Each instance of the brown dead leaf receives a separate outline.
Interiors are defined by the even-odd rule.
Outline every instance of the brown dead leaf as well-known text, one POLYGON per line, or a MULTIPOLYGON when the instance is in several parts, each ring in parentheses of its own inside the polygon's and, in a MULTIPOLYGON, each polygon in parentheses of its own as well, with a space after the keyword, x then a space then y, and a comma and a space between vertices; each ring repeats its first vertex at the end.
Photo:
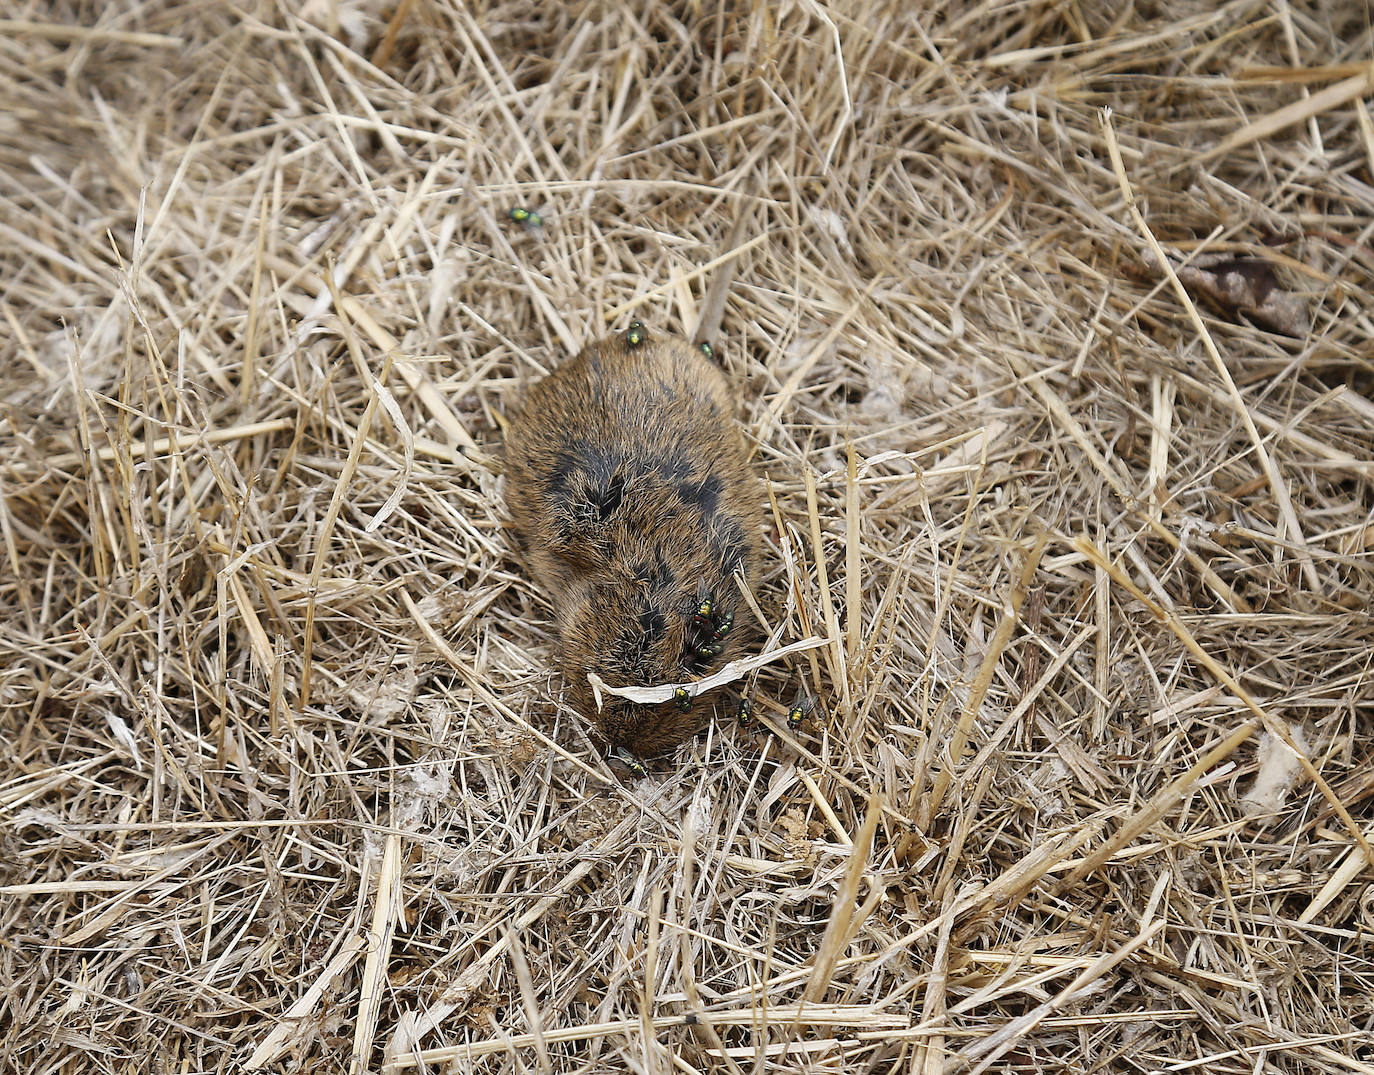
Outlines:
MULTIPOLYGON (((1247 321, 1267 330, 1297 338, 1305 337, 1311 327, 1307 302, 1297 294, 1283 288, 1271 263, 1259 257, 1201 253, 1186 262, 1175 262, 1174 267, 1181 282, 1193 293, 1202 298, 1232 321, 1247 321)), ((1161 271, 1152 252, 1147 250, 1141 258, 1152 272, 1161 271)))

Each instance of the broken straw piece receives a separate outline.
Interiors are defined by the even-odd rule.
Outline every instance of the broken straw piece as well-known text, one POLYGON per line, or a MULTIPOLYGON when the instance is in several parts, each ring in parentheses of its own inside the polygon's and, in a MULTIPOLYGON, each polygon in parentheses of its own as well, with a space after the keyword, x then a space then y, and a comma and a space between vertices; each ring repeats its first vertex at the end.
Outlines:
POLYGON ((705 678, 687 683, 646 686, 612 687, 594 672, 587 675, 599 711, 603 707, 602 691, 641 704, 657 704, 672 700, 677 689, 685 689, 692 698, 740 678, 749 672, 790 654, 831 644, 832 639, 813 636, 784 647, 727 663, 720 670, 705 678))

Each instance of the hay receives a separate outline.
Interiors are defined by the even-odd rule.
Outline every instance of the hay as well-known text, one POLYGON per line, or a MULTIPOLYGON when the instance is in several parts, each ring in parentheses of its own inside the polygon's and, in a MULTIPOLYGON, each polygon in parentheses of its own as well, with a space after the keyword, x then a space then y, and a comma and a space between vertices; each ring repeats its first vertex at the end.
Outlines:
POLYGON ((645 4, 20 0, 0 23, 0 606, 0 1069, 27 1072, 244 1071, 1374 1072, 1369 844, 1374 837, 1374 558, 1374 132, 1368 7, 1301 2, 645 4), (758 733, 722 719, 641 781, 622 782, 559 697, 548 608, 502 536, 500 425, 520 386, 630 315, 688 334, 726 268, 734 270, 714 340, 740 391, 774 514, 758 611, 779 641, 828 640, 757 672, 758 733), (1269 328, 1243 318, 1251 285, 1283 291, 1269 328), (1221 257, 1242 292, 1198 290, 1221 257), (1261 757, 1282 774, 1280 793, 1255 799, 1261 757), (799 733, 784 718, 799 695, 820 703, 799 733))

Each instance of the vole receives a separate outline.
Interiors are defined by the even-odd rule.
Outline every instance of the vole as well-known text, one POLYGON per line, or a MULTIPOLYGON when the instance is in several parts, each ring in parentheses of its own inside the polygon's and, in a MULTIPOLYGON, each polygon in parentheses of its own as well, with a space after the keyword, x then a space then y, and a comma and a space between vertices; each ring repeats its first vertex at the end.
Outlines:
POLYGON ((757 566, 763 496, 735 418, 738 399, 705 344, 695 347, 681 338, 652 338, 638 321, 626 333, 592 343, 530 388, 512 417, 506 440, 506 496, 512 523, 532 575, 553 600, 560 637, 560 662, 573 704, 636 769, 638 760, 670 749, 698 729, 703 705, 679 690, 677 701, 644 706, 606 695, 598 712, 587 675, 594 672, 612 686, 690 684, 740 654, 747 611, 736 577, 751 585, 757 566))

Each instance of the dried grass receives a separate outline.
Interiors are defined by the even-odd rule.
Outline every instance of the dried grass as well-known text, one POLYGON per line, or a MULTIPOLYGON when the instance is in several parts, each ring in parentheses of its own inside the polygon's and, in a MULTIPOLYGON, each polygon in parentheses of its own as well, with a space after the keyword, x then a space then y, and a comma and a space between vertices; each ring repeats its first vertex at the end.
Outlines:
POLYGON ((275 1071, 1374 1072, 1374 910, 1366 841, 1374 838, 1374 319, 1374 140, 1368 4, 1189 0, 1131 3, 542 3, 19 0, 0 23, 0 539, 0 824, 0 1069, 26 1072, 275 1071), (520 386, 629 314, 686 333, 727 262, 735 268, 717 341, 741 391, 777 518, 759 608, 784 645, 817 633, 830 641, 758 673, 762 735, 720 721, 642 781, 621 784, 558 698, 548 606, 514 563, 501 529, 500 420, 520 386), (1311 310, 1311 333, 1292 340, 1223 317, 1159 271, 1180 257, 1221 251, 1264 258, 1311 310), (798 735, 781 718, 803 688, 822 703, 798 735), (1279 769, 1279 792, 1253 797, 1261 754, 1279 769), (525 231, 504 216, 516 204, 539 208, 544 227, 525 231))

